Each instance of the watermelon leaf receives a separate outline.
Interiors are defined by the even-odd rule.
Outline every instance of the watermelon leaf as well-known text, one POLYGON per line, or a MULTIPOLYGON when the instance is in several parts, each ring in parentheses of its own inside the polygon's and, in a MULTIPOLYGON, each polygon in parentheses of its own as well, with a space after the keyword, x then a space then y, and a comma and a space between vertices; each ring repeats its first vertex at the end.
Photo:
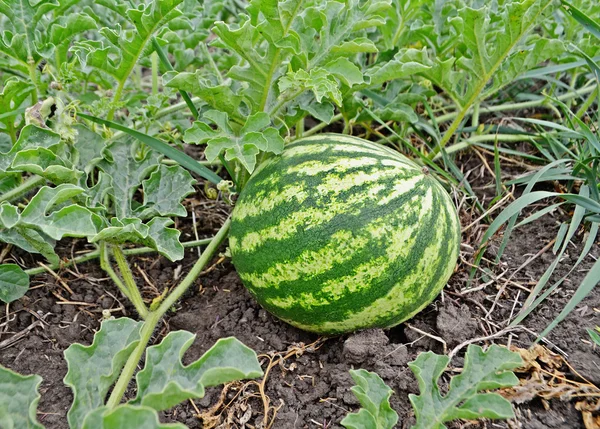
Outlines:
POLYGON ((22 297, 29 289, 29 277, 17 264, 0 264, 0 300, 6 303, 9 303, 22 297))
POLYGON ((119 17, 131 28, 124 28, 120 25, 112 28, 106 27, 100 29, 100 40, 84 40, 76 42, 71 49, 78 59, 83 67, 92 67, 103 73, 111 75, 120 83, 126 80, 140 57, 151 52, 151 45, 150 41, 153 35, 161 41, 168 32, 171 25, 180 28, 182 24, 181 11, 177 8, 184 0, 159 0, 155 2, 141 3, 136 7, 127 7, 127 2, 116 6, 113 2, 104 0, 96 2, 118 13, 119 17), (116 53, 118 60, 113 59, 116 53))
MULTIPOLYGON (((3 90, 0 94, 0 122, 4 127, 0 127, 0 131, 7 132, 14 128, 16 117, 20 115, 18 107, 22 105, 25 100, 35 88, 32 84, 13 78, 14 79, 9 79, 5 82, 3 90)), ((5 152, 4 148, 0 146, 0 152, 5 152)))
POLYGON ((173 224, 173 220, 168 218, 159 217, 155 217, 145 224, 138 218, 133 217, 121 219, 111 218, 111 225, 103 229, 96 235, 90 238, 90 242, 95 243, 103 241, 115 244, 120 244, 131 243, 144 245, 155 249, 161 254, 170 260, 174 261, 182 259, 184 255, 184 249, 179 239, 181 233, 177 229, 167 227, 173 224))
POLYGON ((280 92, 285 95, 286 92, 295 93, 301 93, 304 91, 312 91, 317 102, 321 103, 323 98, 327 98, 332 101, 338 106, 341 106, 342 100, 342 95, 339 86, 332 73, 322 68, 315 68, 308 72, 301 69, 296 72, 290 71, 280 79, 278 84, 280 92))
POLYGON ((348 414, 341 422, 343 426, 349 429, 389 429, 394 428, 398 420, 398 415, 390 406, 389 399, 393 392, 376 373, 371 372, 361 369, 357 370, 350 370, 350 374, 357 385, 352 387, 351 390, 358 399, 362 407, 357 413, 348 414))
POLYGON ((5 202, 0 205, 0 228, 23 228, 36 230, 56 240, 60 240, 63 236, 76 237, 86 237, 95 235, 102 224, 102 219, 85 206, 69 203, 72 199, 82 194, 85 190, 77 186, 69 184, 62 184, 53 189, 44 185, 21 211, 17 206, 5 202))
POLYGON ((22 227, 2 228, 2 223, 0 219, 0 240, 17 246, 30 253, 40 254, 53 264, 59 264, 59 258, 54 250, 55 240, 52 239, 30 227, 22 227))
POLYGON ((207 144, 205 155, 210 162, 218 158, 219 154, 224 151, 226 161, 237 160, 252 174, 257 162, 256 158, 260 151, 278 154, 283 151, 284 141, 275 128, 269 126, 271 122, 268 113, 260 112, 248 117, 242 127, 230 121, 227 113, 214 110, 210 110, 203 115, 205 119, 217 126, 216 131, 208 123, 200 121, 195 122, 193 126, 185 132, 185 138, 188 143, 207 144))
POLYGON ((78 170, 70 160, 71 152, 68 144, 62 140, 60 135, 47 128, 43 128, 30 124, 23 128, 17 141, 8 152, 0 153, 0 173, 11 172, 26 172, 38 175, 56 184, 67 183, 77 183, 84 173, 78 170))
MULTIPOLYGON (((447 18, 445 22, 441 22, 432 33, 415 34, 415 39, 422 39, 426 45, 428 38, 434 36, 434 43, 439 43, 446 38, 445 43, 456 46, 457 50, 446 50, 431 59, 425 51, 412 48, 401 49, 392 60, 384 66, 386 78, 391 77, 390 71, 402 71, 401 77, 411 70, 422 75, 443 89, 457 104, 460 108, 467 107, 480 96, 486 98, 508 84, 520 74, 533 68, 542 62, 564 51, 564 45, 557 39, 550 40, 529 35, 530 30, 542 20, 557 6, 556 2, 541 0, 519 0, 505 3, 502 7, 494 8, 491 4, 476 9, 464 6, 456 11, 456 16, 447 18), (494 40, 494 43, 483 43, 489 40, 494 40)), ((374 80, 380 82, 382 75, 378 75, 374 80)))
POLYGON ((93 343, 89 346, 84 346, 80 344, 72 344, 64 353, 69 368, 63 382, 72 389, 74 398, 72 405, 67 415, 69 424, 72 429, 82 428, 87 414, 93 410, 104 405, 105 396, 112 385, 117 379, 127 359, 140 340, 140 332, 143 322, 137 322, 126 317, 102 322, 101 328, 94 336, 93 343))
MULTIPOLYGON (((191 91, 212 107, 226 112, 232 117, 239 117, 240 98, 234 103, 228 100, 223 103, 215 103, 217 98, 225 98, 227 92, 233 92, 247 103, 252 113, 263 112, 276 112, 281 107, 307 90, 313 92, 320 99, 325 96, 341 106, 342 94, 339 87, 351 88, 366 83, 362 67, 355 62, 359 55, 378 52, 377 47, 369 37, 372 31, 386 22, 386 13, 390 8, 390 2, 385 0, 349 0, 344 3, 330 0, 321 2, 311 1, 300 4, 294 1, 252 0, 235 23, 215 22, 213 32, 219 37, 211 44, 234 54, 237 64, 230 68, 226 77, 243 84, 241 91, 233 88, 231 82, 225 83, 217 76, 196 75, 184 74, 191 85, 191 91), (281 86, 292 90, 285 94, 281 94, 281 86)), ((170 84, 184 90, 182 78, 173 78, 170 84)))
POLYGON ((86 417, 83 423, 82 429, 110 429, 133 428, 156 429, 187 429, 185 425, 178 423, 164 424, 160 422, 156 411, 148 407, 138 407, 126 404, 117 407, 111 410, 107 407, 100 407, 89 413, 86 417))
POLYGON ((174 216, 183 217, 187 216, 187 211, 181 202, 185 197, 193 193, 194 189, 192 185, 195 181, 187 170, 183 169, 178 166, 174 166, 168 167, 162 164, 158 169, 153 172, 150 177, 142 182, 144 194, 143 209, 138 209, 136 215, 142 219, 146 219, 156 215, 161 216, 174 216))
POLYGON ((195 73, 185 72, 178 73, 170 72, 163 76, 163 80, 166 86, 188 92, 204 101, 210 108, 222 110, 231 113, 237 111, 243 99, 240 95, 236 94, 227 84, 221 83, 215 84, 205 77, 205 70, 197 70, 195 73))
POLYGON ((18 70, 27 73, 31 64, 35 67, 45 58, 53 57, 57 48, 63 48, 76 35, 97 27, 94 19, 84 12, 65 13, 63 3, 56 0, 47 0, 38 2, 14 0, 1 0, 0 5, 0 15, 4 15, 7 19, 3 21, 3 35, 0 39, 0 52, 9 57, 12 66, 18 70))
POLYGON ((126 142, 119 141, 112 144, 105 149, 104 154, 104 158, 98 165, 99 169, 110 179, 110 186, 107 191, 113 202, 114 210, 117 218, 122 219, 129 217, 133 214, 134 209, 132 205, 134 194, 143 180, 149 176, 151 172, 157 168, 160 157, 158 153, 153 151, 144 151, 139 155, 137 149, 137 145, 126 142))
POLYGON ((0 427, 4 428, 25 429, 43 429, 43 427, 38 421, 36 415, 36 411, 40 396, 38 390, 42 380, 41 376, 35 375, 23 376, 12 371, 0 365, 0 427))
POLYGON ((474 419, 478 418, 501 419, 513 418, 514 414, 510 402, 496 393, 478 393, 481 391, 513 386, 518 384, 518 379, 511 370, 520 367, 523 363, 519 354, 494 344, 486 351, 475 345, 470 345, 467 350, 462 373, 452 378, 449 391, 444 397, 439 392, 438 381, 450 361, 449 356, 437 355, 432 352, 421 353, 409 366, 418 380, 420 395, 408 395, 414 409, 417 422, 413 429, 443 429, 445 422, 457 419, 474 419))
POLYGON ((60 136, 48 129, 41 128, 34 125, 27 125, 22 130, 18 139, 9 152, 4 153, 0 153, 0 172, 5 172, 9 170, 13 161, 19 152, 31 149, 45 149, 55 154, 61 144, 60 136))
POLYGON ((150 407, 158 411, 169 409, 187 399, 204 397, 205 388, 243 379, 261 377, 263 373, 254 351, 233 337, 221 339, 198 360, 187 366, 183 366, 181 359, 186 350, 192 345, 196 336, 186 331, 176 331, 168 334, 159 345, 148 347, 145 367, 137 375, 138 395, 131 403, 150 407))

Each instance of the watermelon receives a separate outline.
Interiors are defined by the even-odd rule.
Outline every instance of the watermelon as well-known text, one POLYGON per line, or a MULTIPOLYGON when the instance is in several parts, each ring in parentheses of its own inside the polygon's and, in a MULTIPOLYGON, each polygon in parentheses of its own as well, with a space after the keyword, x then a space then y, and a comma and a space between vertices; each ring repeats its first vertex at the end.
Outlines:
POLYGON ((304 330, 326 335, 339 334, 372 327, 391 327, 412 317, 432 301, 446 284, 457 262, 461 233, 456 209, 448 193, 429 172, 404 156, 384 146, 355 137, 333 134, 322 134, 297 140, 287 146, 281 155, 269 159, 260 165, 240 194, 233 211, 229 242, 233 264, 247 289, 265 309, 290 324, 304 330))

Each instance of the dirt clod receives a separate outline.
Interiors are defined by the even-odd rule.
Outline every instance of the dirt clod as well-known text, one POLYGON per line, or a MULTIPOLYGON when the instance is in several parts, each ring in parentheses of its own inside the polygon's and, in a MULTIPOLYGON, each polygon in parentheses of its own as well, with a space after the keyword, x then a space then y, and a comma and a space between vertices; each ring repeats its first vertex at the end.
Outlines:
POLYGON ((450 304, 439 309, 436 321, 436 326, 438 331, 449 347, 453 347, 471 338, 473 333, 477 330, 477 324, 472 315, 468 305, 464 304, 458 306, 450 304))
POLYGON ((372 329, 359 332, 350 336, 344 343, 343 350, 343 355, 346 361, 351 364, 361 364, 367 362, 374 363, 385 348, 385 346, 389 343, 389 339, 381 329, 372 329))

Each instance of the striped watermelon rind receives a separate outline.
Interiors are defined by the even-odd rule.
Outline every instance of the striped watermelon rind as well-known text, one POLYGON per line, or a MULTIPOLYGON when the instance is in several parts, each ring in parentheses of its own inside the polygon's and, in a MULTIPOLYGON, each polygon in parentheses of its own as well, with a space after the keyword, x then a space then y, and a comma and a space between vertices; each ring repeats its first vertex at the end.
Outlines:
POLYGON ((453 272, 458 256, 460 241, 460 226, 455 207, 450 197, 438 181, 406 157, 386 147, 359 138, 333 134, 323 134, 298 140, 287 146, 283 153, 264 162, 257 170, 241 193, 233 211, 229 242, 233 263, 244 284, 260 304, 275 316, 301 329, 327 335, 343 333, 371 327, 391 327, 414 316, 437 296, 453 272))

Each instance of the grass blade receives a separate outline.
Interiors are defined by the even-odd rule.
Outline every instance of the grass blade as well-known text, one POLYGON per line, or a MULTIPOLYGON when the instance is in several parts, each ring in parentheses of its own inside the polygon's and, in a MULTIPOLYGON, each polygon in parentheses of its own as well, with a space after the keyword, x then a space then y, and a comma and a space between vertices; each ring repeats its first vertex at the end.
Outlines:
POLYGON ((590 293, 592 289, 600 283, 600 260, 597 260, 585 277, 573 296, 561 312, 548 326, 540 335, 540 338, 545 336, 555 327, 590 293))
POLYGON ((218 175, 211 170, 200 164, 193 158, 184 153, 153 137, 117 123, 78 112, 78 116, 91 121, 123 132, 139 140, 158 152, 177 162, 182 166, 215 184, 219 184, 222 180, 218 175))
MULTIPOLYGON (((544 273, 526 300, 521 311, 513 323, 518 323, 537 306, 536 301, 539 294, 547 284, 563 256, 569 243, 583 220, 585 214, 585 210, 583 206, 577 204, 571 221, 565 236, 565 229, 562 225, 558 233, 554 251, 555 251, 562 241, 562 246, 555 259, 544 273)), ((580 197, 586 197, 589 195, 589 188, 583 185, 580 190, 580 197)))
MULTIPOLYGON (((495 261, 499 262, 502 256, 507 245, 513 229, 517 221, 518 216, 520 213, 520 211, 513 215, 510 219, 507 227, 502 241, 499 247, 495 261)), ((546 172, 550 170, 554 167, 567 161, 561 160, 553 162, 542 168, 536 173, 526 187, 523 193, 523 197, 530 193, 534 186, 546 172)))
POLYGON ((559 207, 565 203, 563 202, 559 203, 556 203, 542 209, 529 216, 517 224, 515 225, 513 229, 517 229, 540 218, 545 215, 555 210, 559 207))
MULTIPOLYGON (((163 65, 166 69, 170 71, 174 71, 174 70, 166 55, 160 46, 158 42, 155 37, 152 37, 152 44, 163 65)), ((180 90, 179 92, 181 96, 190 110, 195 119, 198 120, 200 115, 197 109, 188 93, 185 91, 180 90)))
POLYGON ((530 118, 513 117, 509 119, 539 125, 545 127, 552 128, 573 135, 573 137, 581 137, 581 134, 573 129, 563 126, 563 125, 548 121, 530 118))
POLYGON ((584 259, 590 251, 592 246, 594 243, 598 233, 599 223, 593 222, 585 245, 577 261, 565 275, 546 290, 543 294, 538 297, 526 311, 522 311, 510 325, 513 326, 518 324, 526 317, 542 302, 550 295, 554 292, 555 289, 561 285, 584 259))
MULTIPOLYGON (((534 78, 539 78, 542 76, 550 75, 554 75, 561 72, 572 70, 579 67, 586 65, 586 60, 578 60, 577 61, 573 61, 562 64, 540 67, 529 71, 523 74, 518 77, 519 80, 524 80, 534 78)), ((596 61, 600 61, 600 57, 595 57, 594 60, 596 61)))
MULTIPOLYGON (((167 70, 171 71, 175 71, 161 47, 156 39, 153 36, 152 41, 153 46, 163 65, 167 70)), ((199 120, 200 114, 193 102, 189 94, 185 91, 179 89, 179 93, 186 104, 190 110, 195 120, 199 120)), ((225 160, 224 156, 221 152, 218 156, 221 163, 224 166, 232 180, 237 190, 236 176, 231 169, 229 163, 225 160)))
POLYGON ((569 2, 565 0, 562 0, 563 7, 569 15, 570 15, 592 34, 600 40, 600 25, 591 18, 589 17, 583 12, 574 6, 569 2))

